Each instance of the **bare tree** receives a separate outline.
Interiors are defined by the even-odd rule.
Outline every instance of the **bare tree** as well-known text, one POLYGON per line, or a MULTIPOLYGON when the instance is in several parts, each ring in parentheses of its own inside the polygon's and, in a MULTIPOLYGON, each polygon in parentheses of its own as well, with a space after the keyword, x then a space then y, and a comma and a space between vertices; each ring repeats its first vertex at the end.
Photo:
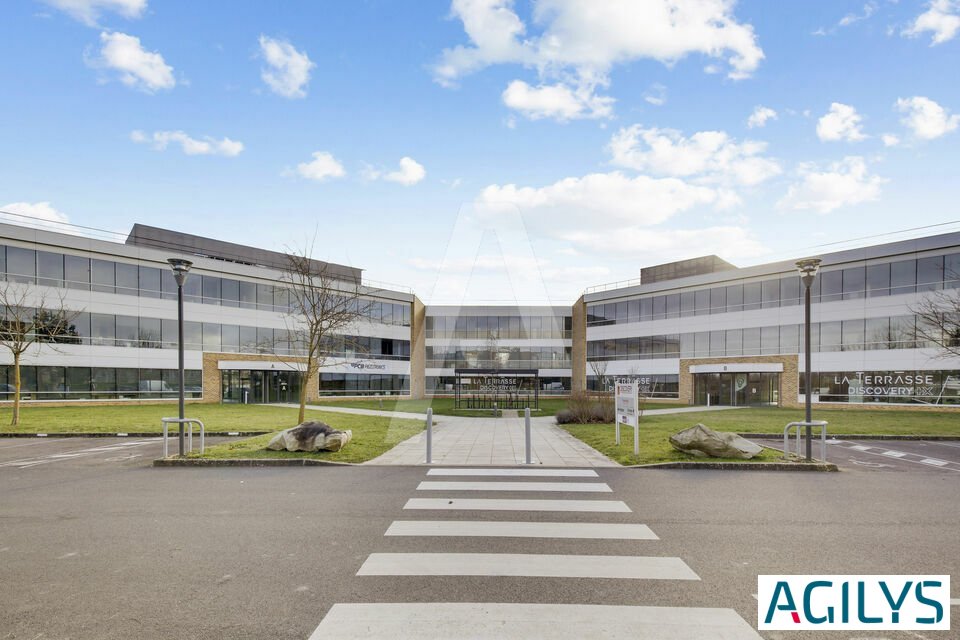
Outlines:
POLYGON ((21 363, 23 355, 32 347, 44 343, 79 343, 78 333, 71 323, 76 313, 65 310, 62 297, 54 303, 49 303, 46 295, 35 291, 28 285, 8 281, 0 285, 0 308, 4 314, 0 323, 0 343, 10 351, 13 359, 14 378, 12 426, 19 426, 20 418, 22 382, 21 373, 21 363))
POLYGON ((916 316, 915 338, 918 347, 927 346, 938 348, 940 357, 960 357, 960 289, 955 288, 934 291, 913 306, 912 310, 916 316))
POLYGON ((371 303, 361 298, 361 284, 358 278, 353 280, 338 273, 328 264, 311 258, 314 243, 310 242, 303 250, 292 250, 287 253, 287 265, 282 280, 289 293, 290 314, 287 329, 290 349, 305 359, 305 368, 298 372, 300 382, 298 423, 304 422, 308 389, 307 383, 313 374, 329 364, 330 355, 346 347, 358 352, 361 347, 345 334, 351 326, 369 314, 371 303))
POLYGON ((592 360, 588 362, 597 379, 598 395, 606 391, 606 373, 609 363, 605 360, 592 360))

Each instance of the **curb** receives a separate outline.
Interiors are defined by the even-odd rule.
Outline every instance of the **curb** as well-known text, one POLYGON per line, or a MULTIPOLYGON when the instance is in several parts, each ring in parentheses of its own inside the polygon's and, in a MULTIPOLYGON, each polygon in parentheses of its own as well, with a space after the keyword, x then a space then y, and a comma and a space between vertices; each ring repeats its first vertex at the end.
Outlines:
POLYGON ((793 463, 785 462, 765 463, 711 462, 676 461, 672 462, 624 466, 624 468, 637 469, 674 469, 697 470, 750 471, 790 471, 813 472, 838 472, 839 468, 833 463, 793 463))
MULTIPOLYGON (((919 435, 871 434, 828 434, 827 441, 834 440, 893 440, 916 441, 956 441, 960 440, 960 436, 929 435, 931 436, 919 435)), ((744 438, 763 439, 770 439, 783 440, 783 434, 759 433, 740 433, 739 435, 744 438)), ((820 440, 816 436, 815 441, 820 440)))
MULTIPOLYGON (((81 437, 87 438, 100 437, 126 437, 137 438, 162 437, 162 432, 108 432, 80 433, 76 432, 58 433, 0 433, 0 438, 58 438, 81 437)), ((266 431, 233 431, 231 432, 206 432, 206 437, 249 437, 263 435, 274 432, 266 431)), ((172 431, 172 437, 176 437, 177 433, 172 431)))
POLYGON ((156 459, 152 462, 154 467, 293 467, 316 466, 360 466, 356 463, 339 462, 304 458, 282 459, 273 458, 253 459, 213 459, 191 458, 178 458, 172 457, 156 459))

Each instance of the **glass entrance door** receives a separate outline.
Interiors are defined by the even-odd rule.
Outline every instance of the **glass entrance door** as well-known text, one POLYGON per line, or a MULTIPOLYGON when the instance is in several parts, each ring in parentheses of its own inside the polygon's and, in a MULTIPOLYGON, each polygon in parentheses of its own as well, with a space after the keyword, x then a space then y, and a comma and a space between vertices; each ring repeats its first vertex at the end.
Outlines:
POLYGON ((694 396, 697 405, 721 406, 779 406, 779 373, 711 373, 695 374, 694 380, 695 384, 694 396))
POLYGON ((242 403, 257 404, 280 403, 293 403, 299 400, 300 381, 298 372, 286 370, 281 371, 271 370, 223 370, 221 374, 222 402, 227 403, 242 403))

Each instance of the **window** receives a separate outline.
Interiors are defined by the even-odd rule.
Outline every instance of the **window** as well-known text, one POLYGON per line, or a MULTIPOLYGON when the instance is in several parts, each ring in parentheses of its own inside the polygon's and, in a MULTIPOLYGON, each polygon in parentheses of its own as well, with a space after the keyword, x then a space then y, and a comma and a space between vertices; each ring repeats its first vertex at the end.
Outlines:
POLYGON ((896 347, 891 346, 890 323, 890 318, 868 318, 865 324, 865 344, 864 346, 866 350, 891 349, 896 347))
POLYGON ((239 307, 247 309, 255 309, 257 300, 257 291, 256 284, 251 282, 241 281, 239 283, 239 307))
POLYGON ((167 349, 178 349, 179 333, 177 320, 171 319, 161 319, 161 347, 167 349))
POLYGON ((697 332, 695 335, 695 357, 708 357, 710 354, 710 332, 697 332))
POLYGON ((201 275, 202 298, 203 304, 219 305, 221 297, 221 278, 213 276, 201 275))
POLYGON ((727 290, 723 287, 710 289, 710 305, 711 313, 714 314, 722 313, 726 312, 726 294, 727 290))
POLYGON ((726 355, 726 340, 725 331, 719 330, 719 331, 710 331, 710 355, 714 357, 726 355))
POLYGON ((680 294, 671 294, 666 296, 666 318, 676 318, 680 317, 681 305, 681 299, 680 294))
POLYGON ((912 315, 908 316, 898 316, 890 318, 890 334, 891 342, 889 348, 894 349, 910 349, 915 347, 915 332, 916 318, 912 315))
POLYGON ((43 399, 58 399, 63 397, 63 392, 65 389, 65 372, 63 367, 36 366, 37 374, 37 390, 43 399))
POLYGON ((775 280, 764 280, 761 284, 761 292, 762 308, 775 308, 780 306, 780 283, 779 278, 775 280))
POLYGON ((91 368, 87 367, 66 367, 65 391, 67 391, 66 398, 71 399, 86 399, 90 397, 91 385, 91 368))
POLYGON ((188 275, 183 286, 184 302, 201 303, 202 301, 202 276, 198 274, 194 274, 192 275, 188 275))
POLYGON ((910 293, 914 293, 916 290, 917 277, 915 260, 905 260, 891 263, 890 267, 891 271, 891 295, 910 293))
POLYGON ((884 264, 869 265, 866 269, 866 296, 871 297, 886 296, 890 294, 890 263, 882 263, 884 264))
POLYGON ((863 350, 865 339, 865 323, 863 319, 858 319, 854 320, 848 320, 842 321, 842 351, 858 351, 863 350))
POLYGON ((8 281, 16 282, 34 284, 36 280, 36 252, 33 250, 10 246, 6 250, 7 274, 8 281))
POLYGON ((90 313, 91 335, 91 344, 103 346, 115 346, 115 316, 108 314, 90 313))
POLYGON ((684 317, 693 316, 695 309, 695 294, 691 291, 681 292, 681 316, 684 317))
POLYGON ((72 289, 85 290, 90 290, 90 258, 68 255, 64 255, 64 274, 67 287, 72 289))
POLYGON ((936 256, 923 258, 917 260, 917 292, 938 290, 942 288, 942 284, 944 273, 944 265, 943 256, 936 256))
POLYGON ((631 305, 635 305, 636 313, 635 317, 628 320, 631 322, 641 321, 642 322, 653 320, 653 298, 644 298, 642 299, 630 301, 631 305))
POLYGON ((204 351, 208 351, 217 352, 221 351, 221 327, 219 323, 214 323, 204 322, 202 328, 202 342, 204 351))
POLYGON ((139 266, 139 296, 149 298, 161 298, 161 273, 160 269, 151 267, 139 266))
POLYGON ((843 270, 843 295, 843 300, 864 298, 865 293, 865 267, 851 267, 843 270))
POLYGON ((781 306, 789 306, 801 304, 801 283, 799 275, 795 275, 780 278, 780 302, 781 306))
POLYGON ((184 324, 184 350, 202 350, 202 323, 193 321, 186 321, 184 324))
POLYGON ((37 266, 38 284, 53 287, 64 287, 64 258, 62 254, 43 251, 37 251, 37 266))
POLYGON ((766 355, 776 354, 779 353, 779 326, 771 326, 761 328, 761 354, 766 355))
POLYGON ((138 295, 139 291, 139 270, 137 265, 119 262, 115 264, 115 275, 116 293, 127 295, 138 295))
POLYGON ((842 299, 843 289, 843 272, 839 270, 821 272, 819 279, 820 283, 820 301, 824 303, 842 299))
POLYGON ((743 346, 743 355, 756 355, 760 354, 761 348, 761 328, 747 328, 743 330, 742 344, 743 346))
POLYGON ((114 271, 114 263, 107 260, 99 260, 95 258, 90 261, 90 282, 93 283, 93 290, 103 293, 114 293, 116 290, 116 274, 114 271))
POLYGON ((615 319, 616 323, 625 323, 627 319, 627 302, 617 302, 616 305, 616 315, 615 319))
POLYGON ((74 315, 70 322, 68 332, 79 337, 79 344, 89 344, 91 335, 90 318, 90 314, 86 312, 81 312, 74 315))
POLYGON ((231 325, 223 324, 221 327, 221 350, 225 352, 238 352, 240 349, 240 335, 239 331, 240 327, 236 325, 231 325))
POLYGON ((695 291, 695 315, 706 315, 710 313, 710 295, 711 293, 709 289, 695 291))
POLYGON ((737 356, 742 355, 743 346, 742 341, 742 329, 732 329, 726 331, 725 341, 726 349, 726 355, 731 356, 737 356))
POLYGON ((137 347, 139 335, 139 319, 134 316, 129 316, 119 315, 115 317, 116 345, 124 347, 137 347))
POLYGON ((780 347, 779 352, 782 354, 788 354, 799 353, 800 339, 800 335, 801 325, 787 325, 780 327, 780 347))
POLYGON ((221 291, 222 305, 229 307, 238 307, 239 301, 240 282, 236 280, 228 279, 221 279, 221 291))
POLYGON ((752 282, 743 284, 743 310, 753 310, 761 308, 761 282, 752 282))
POLYGON ((820 348, 819 350, 825 352, 840 351, 842 342, 841 337, 841 322, 836 321, 832 322, 822 322, 819 324, 820 340, 819 342, 820 348))
POLYGON ((944 288, 960 288, 960 253, 945 256, 944 261, 944 288))
POLYGON ((112 399, 116 397, 117 383, 116 369, 112 368, 97 367, 92 369, 91 391, 92 391, 91 397, 95 399, 112 399))
POLYGON ((139 328, 138 337, 140 348, 161 348, 161 320, 157 319, 140 317, 139 320, 139 328))
POLYGON ((686 333, 680 335, 680 358, 689 358, 694 356, 694 334, 686 333))
POLYGON ((177 300, 177 285, 171 269, 160 269, 161 298, 167 300, 177 300))
POLYGON ((726 299, 727 305, 726 310, 729 312, 741 311, 743 303, 743 285, 741 284, 726 286, 726 299))
POLYGON ((652 319, 655 320, 664 319, 666 316, 666 296, 657 296, 653 298, 653 315, 652 319))

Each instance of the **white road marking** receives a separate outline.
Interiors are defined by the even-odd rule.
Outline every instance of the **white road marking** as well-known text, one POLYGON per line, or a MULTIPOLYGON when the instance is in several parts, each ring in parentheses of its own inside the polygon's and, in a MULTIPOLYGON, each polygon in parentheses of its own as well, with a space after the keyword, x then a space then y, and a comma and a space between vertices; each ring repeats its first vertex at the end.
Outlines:
POLYGON ((557 538, 598 539, 659 540, 659 538, 645 525, 639 524, 546 522, 469 521, 393 521, 384 536, 443 536, 488 537, 557 538))
MULTIPOLYGON (((22 447, 31 446, 48 444, 51 442, 58 442, 63 441, 68 439, 66 438, 61 438, 57 439, 42 441, 30 441, 23 443, 14 444, 5 446, 0 445, 0 450, 3 450, 22 447)), ((11 439, 14 440, 22 440, 21 438, 11 439)))
POLYGON ((951 599, 950 604, 953 606, 960 606, 960 599, 951 599))
POLYGON ((896 458, 902 458, 908 454, 904 452, 902 452, 889 450, 882 452, 882 456, 883 455, 896 458))
POLYGON ((109 445, 73 451, 72 452, 51 454, 43 456, 32 458, 9 461, 0 463, 0 467, 12 467, 27 468, 40 465, 110 452, 114 452, 132 447, 137 447, 155 443, 159 438, 149 440, 122 442, 109 445))
MULTIPOLYGON (((924 466, 929 468, 930 465, 921 462, 917 460, 912 460, 906 457, 896 458, 900 461, 915 464, 923 464, 924 466)), ((947 466, 936 467, 948 471, 960 472, 960 468, 955 468, 947 466)), ((863 453, 881 457, 890 457, 883 454, 864 450, 863 453)), ((960 463, 947 463, 952 464, 960 466, 960 463)), ((919 454, 911 454, 919 457, 919 454)))
POLYGON ((946 461, 930 458, 924 458, 920 462, 937 466, 942 466, 950 464, 946 461))
POLYGON ((371 553, 357 572, 358 576, 478 576, 547 577, 631 579, 693 580, 701 579, 678 557, 668 557, 524 554, 475 553, 371 553))
POLYGON ((548 492, 599 492, 608 493, 613 491, 606 483, 595 482, 591 483, 573 482, 528 482, 492 481, 464 482, 424 481, 418 485, 417 490, 446 491, 525 491, 548 492))
POLYGON ((631 512, 630 508, 622 501, 604 500, 561 500, 505 499, 414 498, 405 503, 404 509, 453 510, 533 511, 588 512, 631 512))
POLYGON ((760 640, 761 636, 733 609, 678 607, 492 603, 362 603, 364 604, 334 604, 308 640, 367 640, 372 639, 411 640, 423 638, 443 638, 447 640, 460 640, 495 637, 510 640, 533 638, 550 638, 554 640, 577 640, 600 637, 611 640, 668 637, 672 640, 700 640, 704 638, 722 638, 726 640, 760 640))
POLYGON ((484 469, 462 468, 434 468, 427 472, 427 476, 497 476, 530 477, 599 477, 594 470, 570 469, 484 469))
POLYGON ((871 448, 870 447, 861 445, 855 445, 849 448, 859 451, 867 451, 871 448))

